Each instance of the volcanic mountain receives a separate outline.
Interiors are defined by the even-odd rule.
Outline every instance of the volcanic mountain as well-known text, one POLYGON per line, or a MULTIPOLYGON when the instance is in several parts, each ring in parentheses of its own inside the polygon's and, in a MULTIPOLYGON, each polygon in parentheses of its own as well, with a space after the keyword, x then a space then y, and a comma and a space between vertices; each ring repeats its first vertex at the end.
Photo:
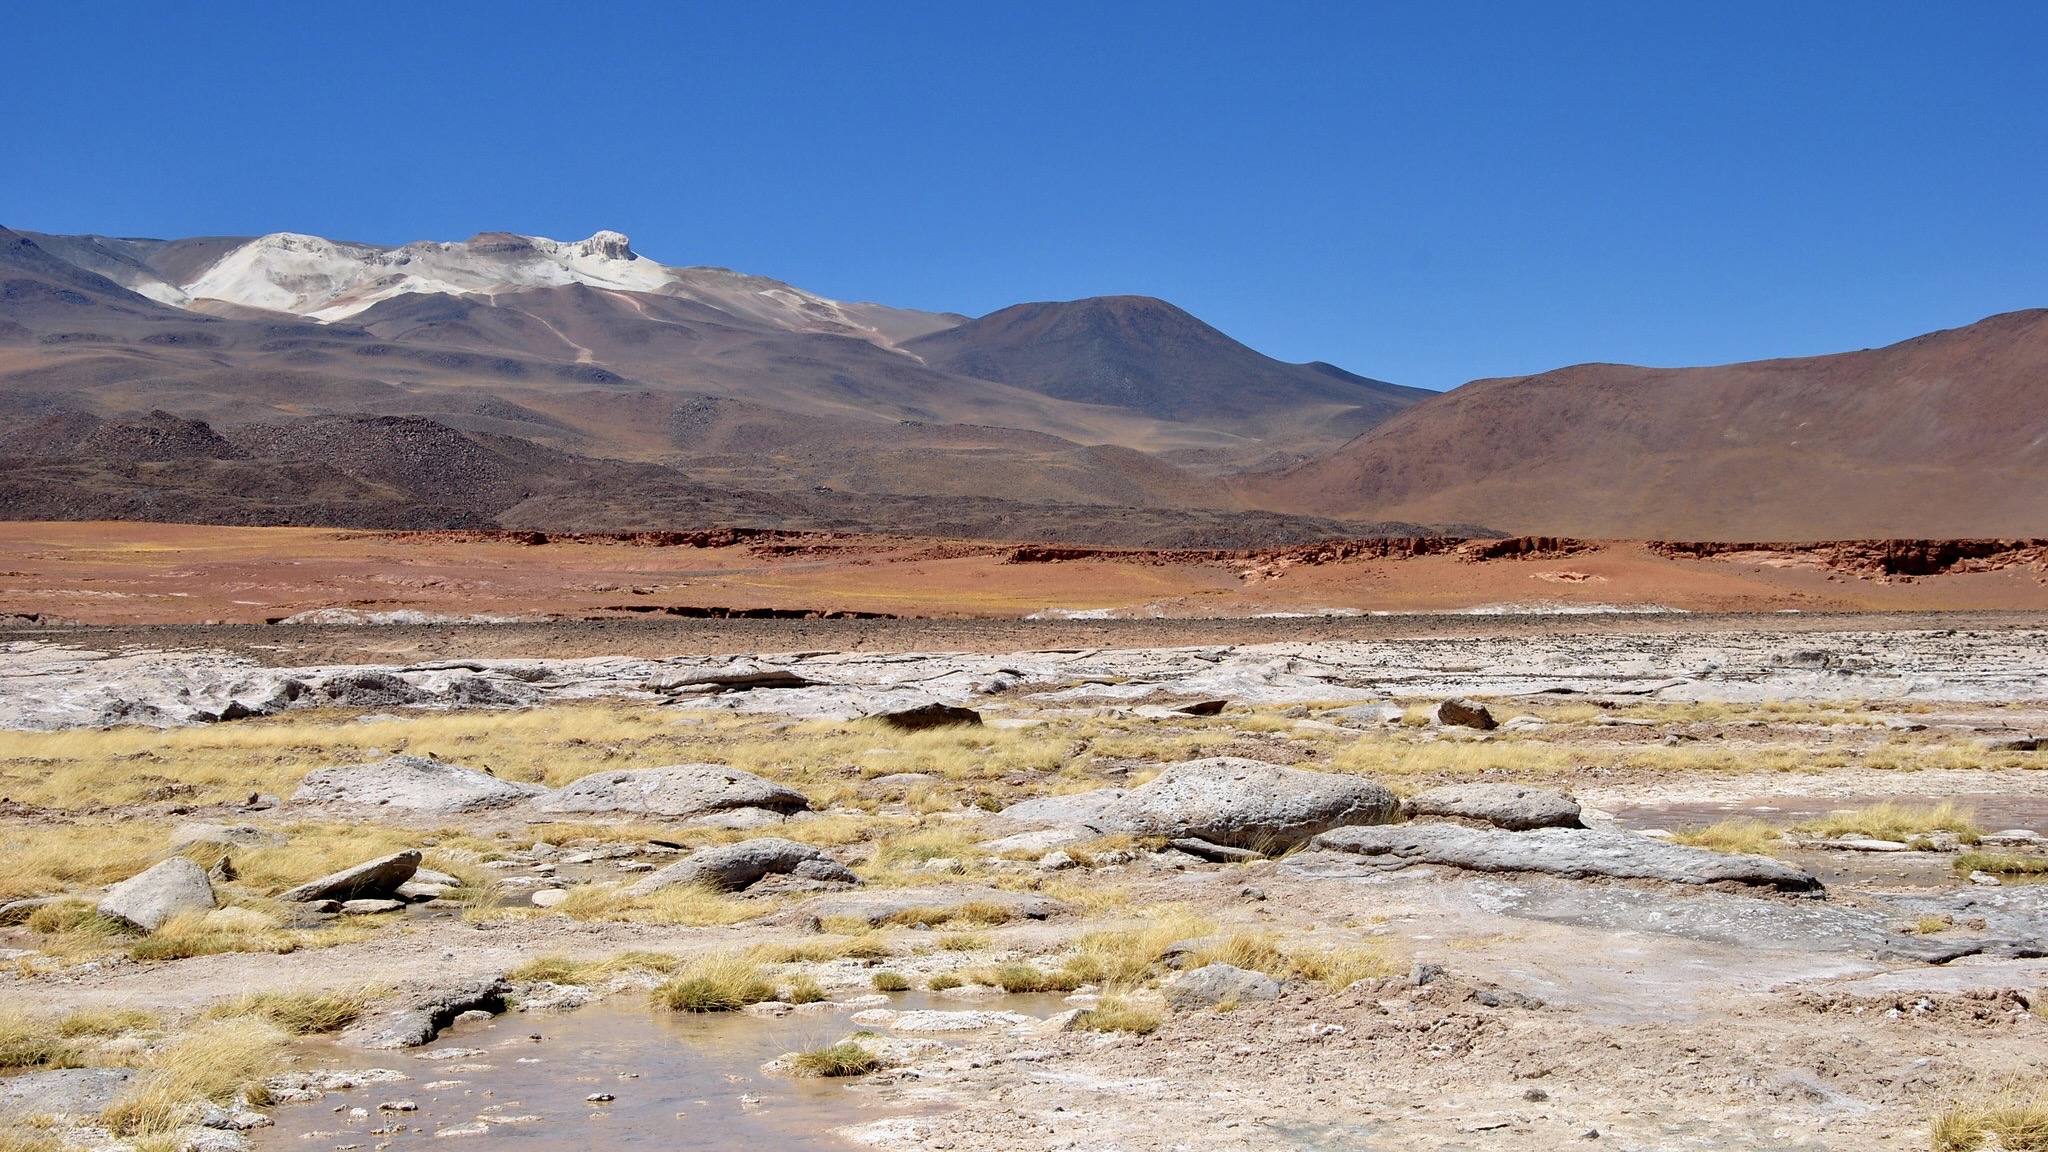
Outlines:
POLYGON ((1477 381, 1408 408, 1325 458, 1242 482, 1260 505, 1322 515, 1466 520, 1507 530, 1597 537, 1756 540, 1867 537, 2039 536, 2048 528, 2048 310, 2009 313, 1869 351, 1698 368, 1662 369, 1591 363, 1526 377, 1477 381))
POLYGON ((643 257, 617 232, 572 242, 488 232, 461 242, 380 247, 296 234, 166 241, 0 232, 0 427, 18 465, 0 516, 72 514, 294 522, 519 522, 542 507, 550 527, 662 526, 661 515, 886 529, 962 517, 979 531, 1101 538, 1118 519, 1151 538, 1198 541, 1222 533, 1278 542, 1347 528, 1271 516, 1224 527, 1244 505, 1212 476, 1240 461, 1293 462, 1402 406, 1412 393, 1326 367, 1273 362, 1158 300, 1077 301, 1073 316, 1117 315, 1113 338, 1077 343, 1072 323, 1047 325, 1030 338, 1006 322, 979 328, 948 349, 910 346, 965 322, 959 315, 836 301, 779 282, 722 269, 669 267, 643 257), (525 513, 501 484, 450 505, 470 450, 450 440, 372 418, 425 421, 536 471, 525 513), (198 422, 241 455, 134 456, 163 439, 198 444, 162 421, 198 422), (329 438, 308 458, 261 429, 320 427, 382 446, 349 454, 329 438), (393 468, 346 473, 357 488, 303 470, 384 451, 393 468), (105 423, 69 462, 46 450, 84 415, 105 423), (1167 519, 1202 508, 1197 537, 1174 536, 1167 519), (953 367, 951 354, 986 345, 980 366, 953 367), (1111 377, 1134 382, 1121 394, 1098 386, 1111 377), (406 451, 435 457, 396 467, 406 451), (425 475, 450 468, 452 488, 425 475), (288 462, 268 486, 254 478, 288 462))

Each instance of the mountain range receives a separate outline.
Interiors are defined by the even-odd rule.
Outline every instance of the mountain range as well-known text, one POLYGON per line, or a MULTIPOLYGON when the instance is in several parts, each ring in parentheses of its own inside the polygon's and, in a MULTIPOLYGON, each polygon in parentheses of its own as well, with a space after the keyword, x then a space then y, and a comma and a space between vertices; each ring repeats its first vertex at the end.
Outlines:
POLYGON ((1268 358, 1162 299, 1122 297, 1017 304, 978 318, 830 299, 759 275, 655 263, 615 231, 568 243, 504 233, 387 248, 296 234, 154 240, 0 231, 0 517, 590 530, 756 525, 1154 545, 1261 546, 1339 535, 1428 531, 1715 539, 2039 534, 2048 523, 2048 312, 2016 313, 1877 350, 1695 370, 1586 365, 1431 394, 1326 365, 1268 358))

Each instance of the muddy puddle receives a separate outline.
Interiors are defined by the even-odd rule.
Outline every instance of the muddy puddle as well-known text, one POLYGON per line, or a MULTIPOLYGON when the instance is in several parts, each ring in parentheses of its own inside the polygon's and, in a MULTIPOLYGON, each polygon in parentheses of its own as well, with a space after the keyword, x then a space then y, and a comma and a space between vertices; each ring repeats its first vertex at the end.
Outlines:
MULTIPOLYGON (((589 1152, 593 1149, 846 1149, 854 1146, 833 1133, 842 1126, 930 1109, 885 1103, 855 1081, 805 1079, 762 1073, 760 1065, 784 1053, 827 1045, 858 1029, 845 1010, 764 1018, 741 1013, 689 1014, 650 1009, 642 997, 627 992, 603 1003, 563 1013, 512 1014, 453 1027, 429 1046, 406 1052, 363 1052, 322 1045, 308 1046, 309 1068, 399 1070, 408 1079, 327 1092, 322 1100, 275 1107, 275 1126, 253 1132, 258 1149, 370 1150, 458 1146, 513 1147, 540 1152, 589 1152)), ((1006 1011, 1042 1018, 1064 1007, 1055 997, 1006 997, 967 1004, 906 994, 890 998, 889 1008, 1006 1011)))

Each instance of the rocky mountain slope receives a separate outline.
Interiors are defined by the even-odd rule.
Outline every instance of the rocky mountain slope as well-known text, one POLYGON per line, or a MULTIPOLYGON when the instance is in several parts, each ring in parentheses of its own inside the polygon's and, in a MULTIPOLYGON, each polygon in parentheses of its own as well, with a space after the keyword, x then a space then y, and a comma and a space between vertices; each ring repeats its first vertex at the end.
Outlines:
MULTIPOLYGON (((663 466, 737 507, 859 495, 911 506, 930 499, 992 499, 1005 506, 1090 506, 1242 512, 1243 504, 1210 476, 1246 460, 1291 461, 1344 439, 1331 428, 1366 423, 1406 403, 1408 391, 1266 359, 1158 301, 1145 310, 1146 333, 1115 353, 1115 372, 1163 382, 1220 352, 1263 373, 1272 408, 1225 402, 1228 388, 1168 406, 1144 396, 1099 395, 1038 370, 1017 383, 929 362, 908 345, 964 321, 961 316, 831 300, 779 282, 722 269, 669 267, 645 258, 614 232, 571 243, 491 232, 460 242, 381 247, 292 234, 165 241, 0 232, 0 430, 70 413, 128 424, 160 411, 221 430, 342 415, 420 418, 463 434, 516 439, 590 461, 663 466)), ((204 518, 225 515, 218 500, 181 486, 168 504, 204 518)), ((1085 349, 1065 352, 1077 380, 1094 371, 1085 349)), ((307 496, 295 480, 272 491, 285 504, 307 496)))
POLYGON ((2031 536, 2048 529, 2048 310, 2009 313, 1869 351, 1702 368, 1658 369, 1592 363, 1527 377, 1476 381, 1407 409, 1325 458, 1245 481, 1244 490, 1264 506, 1323 515, 1477 520, 1506 530, 1603 537, 1782 540, 1864 537, 2031 536))

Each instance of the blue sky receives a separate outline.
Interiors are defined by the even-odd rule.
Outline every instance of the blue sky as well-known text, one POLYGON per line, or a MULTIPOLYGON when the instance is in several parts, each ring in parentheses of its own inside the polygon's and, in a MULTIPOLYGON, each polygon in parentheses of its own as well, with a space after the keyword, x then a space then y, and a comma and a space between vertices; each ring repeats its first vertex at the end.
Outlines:
POLYGON ((1865 347, 2048 301, 2048 6, 2036 4, 1739 3, 1251 4, 1168 3, 730 4, 69 4, 0 0, 9 46, 0 75, 0 224, 33 230, 162 236, 300 231, 387 244, 505 230, 571 238, 614 227, 662 262, 720 264, 780 278, 832 296, 979 313, 1018 301, 1119 293, 1163 295, 1265 352, 1429 387, 1592 360, 1689 365, 1865 347))

